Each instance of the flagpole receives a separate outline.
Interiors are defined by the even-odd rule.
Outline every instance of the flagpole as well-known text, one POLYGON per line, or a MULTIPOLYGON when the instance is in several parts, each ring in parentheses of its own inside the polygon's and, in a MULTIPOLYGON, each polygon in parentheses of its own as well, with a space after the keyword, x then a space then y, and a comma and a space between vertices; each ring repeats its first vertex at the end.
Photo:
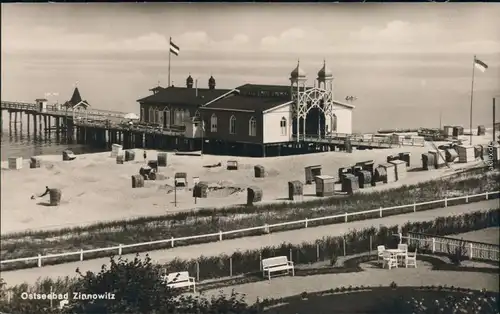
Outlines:
MULTIPOLYGON (((171 85, 171 78, 170 74, 171 68, 171 52, 170 45, 169 47, 169 51, 168 68, 168 86, 166 87, 170 87, 171 85)), ((171 44, 171 36, 169 39, 169 45, 171 44)))
POLYGON ((472 78, 470 104, 470 145, 472 145, 472 132, 473 134, 472 125, 473 105, 473 99, 474 83, 475 69, 476 55, 474 55, 473 61, 472 74, 472 78))

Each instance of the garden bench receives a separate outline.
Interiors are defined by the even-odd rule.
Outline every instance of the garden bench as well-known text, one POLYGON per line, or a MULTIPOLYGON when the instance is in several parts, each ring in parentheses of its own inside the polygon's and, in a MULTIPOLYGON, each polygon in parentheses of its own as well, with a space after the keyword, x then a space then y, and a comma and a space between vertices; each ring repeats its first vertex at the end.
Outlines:
POLYGON ((271 273, 275 272, 279 272, 286 271, 287 275, 291 269, 292 271, 292 276, 294 276, 294 265, 292 261, 288 261, 288 260, 286 256, 279 256, 277 257, 267 258, 262 260, 262 267, 263 275, 264 277, 267 271, 267 274, 270 281, 271 277, 271 273))
POLYGON ((166 282, 168 287, 174 288, 178 288, 193 287, 193 292, 195 292, 195 285, 196 285, 194 277, 190 277, 188 271, 171 273, 163 276, 163 278, 166 282))

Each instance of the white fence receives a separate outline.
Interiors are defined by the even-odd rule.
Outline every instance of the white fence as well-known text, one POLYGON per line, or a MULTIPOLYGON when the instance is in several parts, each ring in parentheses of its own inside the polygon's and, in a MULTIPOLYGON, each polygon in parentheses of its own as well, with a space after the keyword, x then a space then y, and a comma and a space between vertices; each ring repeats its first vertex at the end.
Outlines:
POLYGON ((114 251, 121 255, 124 248, 128 248, 152 245, 166 243, 170 243, 173 249, 176 241, 181 241, 205 238, 218 238, 219 241, 222 241, 224 235, 234 234, 257 230, 261 230, 266 233, 271 233, 271 228, 292 225, 302 225, 303 228, 307 228, 310 222, 333 219, 344 218, 345 223, 349 221, 349 217, 373 213, 379 213, 379 217, 383 218, 383 212, 397 209, 412 208, 415 213, 418 206, 439 203, 443 203, 444 207, 448 207, 448 201, 465 199, 465 203, 468 203, 470 197, 479 197, 484 196, 487 201, 491 195, 500 195, 500 191, 493 191, 479 194, 448 198, 426 202, 409 204, 405 205, 391 207, 351 213, 321 217, 273 224, 267 224, 260 226, 242 229, 227 231, 220 231, 216 233, 207 234, 176 238, 165 239, 147 242, 124 245, 87 250, 83 250, 72 252, 44 255, 38 254, 38 256, 32 257, 20 258, 0 261, 0 265, 18 262, 25 262, 35 260, 38 262, 38 267, 42 267, 42 261, 45 259, 79 255, 80 262, 84 260, 84 254, 91 253, 109 251, 114 251))
POLYGON ((485 260, 500 261, 500 246, 493 244, 471 241, 440 236, 435 236, 411 232, 406 236, 404 236, 400 233, 395 236, 399 237, 399 242, 402 243, 404 238, 409 245, 414 245, 418 248, 426 248, 433 253, 446 253, 444 254, 454 253, 455 249, 459 247, 463 247, 463 254, 469 259, 478 259, 485 260))

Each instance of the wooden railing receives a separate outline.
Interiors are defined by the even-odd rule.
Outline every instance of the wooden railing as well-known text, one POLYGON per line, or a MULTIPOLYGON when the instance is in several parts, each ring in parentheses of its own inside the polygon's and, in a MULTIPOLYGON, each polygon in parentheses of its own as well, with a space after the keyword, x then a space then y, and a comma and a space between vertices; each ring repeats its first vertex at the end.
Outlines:
POLYGON ((214 241, 222 241, 225 235, 234 234, 257 230, 261 230, 266 233, 270 233, 272 228, 290 225, 299 225, 303 228, 307 228, 310 222, 325 220, 332 220, 332 224, 334 219, 343 218, 344 222, 348 222, 350 217, 374 213, 378 213, 381 219, 383 216, 383 212, 399 209, 408 208, 412 208, 415 213, 419 206, 439 203, 443 203, 443 207, 448 207, 448 201, 459 200, 463 199, 467 204, 470 197, 484 197, 486 201, 493 195, 500 196, 500 191, 493 191, 480 194, 463 196, 443 199, 426 202, 403 205, 358 212, 327 216, 301 220, 272 224, 266 224, 259 226, 249 228, 226 231, 220 231, 215 233, 198 235, 176 238, 172 237, 167 239, 124 245, 120 244, 116 246, 87 250, 55 254, 50 254, 46 255, 38 254, 38 256, 21 258, 0 261, 0 264, 4 264, 37 260, 39 267, 43 267, 43 259, 51 259, 61 257, 78 255, 82 262, 85 254, 97 252, 110 251, 114 254, 122 255, 122 249, 143 246, 148 246, 156 244, 169 243, 171 247, 174 247, 176 241, 181 241, 205 238, 210 238, 214 241))

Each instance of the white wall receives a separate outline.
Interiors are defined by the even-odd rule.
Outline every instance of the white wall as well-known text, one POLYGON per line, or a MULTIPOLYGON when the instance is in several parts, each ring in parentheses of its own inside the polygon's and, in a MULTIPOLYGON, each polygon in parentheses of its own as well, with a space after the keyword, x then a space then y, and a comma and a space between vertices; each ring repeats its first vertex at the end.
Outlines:
POLYGON ((333 133, 341 133, 352 134, 352 109, 341 106, 334 106, 335 110, 333 111, 337 118, 337 128, 336 130, 332 130, 333 133))
POLYGON ((292 104, 288 104, 288 105, 280 107, 263 114, 263 143, 267 143, 288 142, 292 140, 292 104), (280 121, 284 116, 287 120, 287 130, 286 135, 281 135, 280 121))

